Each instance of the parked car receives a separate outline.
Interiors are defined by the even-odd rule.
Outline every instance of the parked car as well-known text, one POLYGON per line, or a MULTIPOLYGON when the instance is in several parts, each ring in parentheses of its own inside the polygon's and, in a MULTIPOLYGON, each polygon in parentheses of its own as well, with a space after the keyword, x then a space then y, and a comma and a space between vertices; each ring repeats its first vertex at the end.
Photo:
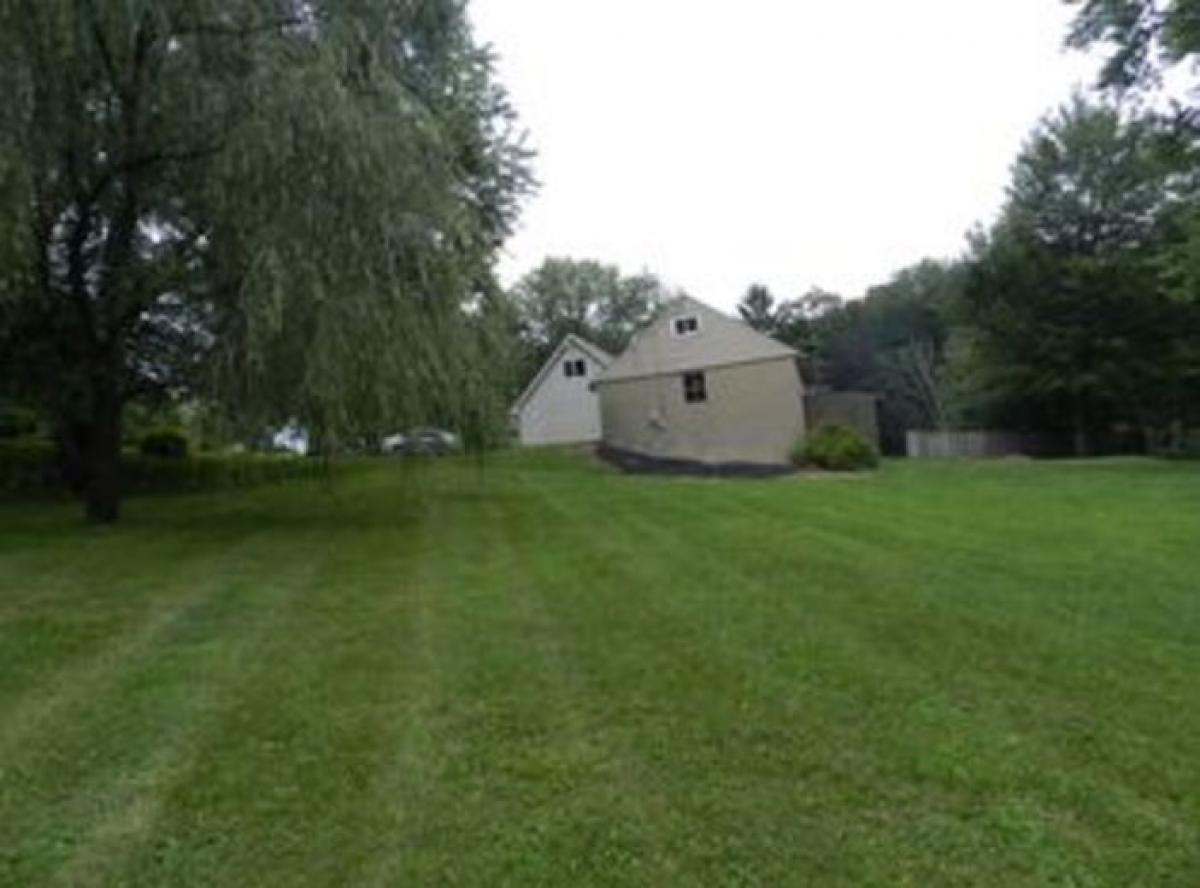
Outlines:
POLYGON ((383 438, 381 444, 381 451, 385 454, 392 454, 403 453, 408 441, 407 435, 401 434, 395 434, 383 438))
POLYGON ((382 449, 385 454, 406 455, 431 455, 438 456, 456 452, 461 449, 461 441, 457 435, 447 430, 431 427, 418 427, 406 433, 391 435, 382 440, 382 449))
POLYGON ((408 435, 408 448, 410 452, 422 454, 441 455, 454 452, 460 449, 460 441, 457 435, 447 430, 429 427, 413 429, 408 435))

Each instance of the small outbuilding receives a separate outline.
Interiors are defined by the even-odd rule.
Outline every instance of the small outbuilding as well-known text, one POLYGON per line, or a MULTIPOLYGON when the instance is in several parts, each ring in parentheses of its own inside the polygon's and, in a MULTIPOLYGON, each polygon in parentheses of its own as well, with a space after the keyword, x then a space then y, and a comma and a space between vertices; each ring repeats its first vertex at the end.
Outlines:
POLYGON ((560 445, 597 442, 601 437, 601 424, 598 398, 591 385, 613 361, 612 356, 596 346, 574 335, 567 335, 511 408, 511 414, 522 446, 560 445))
POLYGON ((805 433, 805 392, 795 350, 696 300, 684 296, 668 304, 657 320, 637 334, 626 351, 596 380, 605 448, 620 454, 663 460, 719 465, 787 466, 792 449, 805 433))

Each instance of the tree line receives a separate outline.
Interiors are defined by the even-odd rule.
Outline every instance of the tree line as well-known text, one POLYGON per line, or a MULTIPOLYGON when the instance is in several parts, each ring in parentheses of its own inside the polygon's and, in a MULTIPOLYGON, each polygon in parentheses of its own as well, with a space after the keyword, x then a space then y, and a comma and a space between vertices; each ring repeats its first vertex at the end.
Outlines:
POLYGON ((879 393, 885 447, 901 450, 906 428, 986 427, 1038 433, 1077 454, 1183 447, 1185 429, 1200 425, 1200 153, 1200 128, 1193 108, 1173 101, 1159 90, 1165 70, 1193 62, 1200 47, 1199 2, 1113 4, 1096 0, 1083 5, 1069 39, 1076 46, 1105 45, 1112 50, 1095 96, 1078 95, 1040 120, 1013 164, 1007 198, 996 223, 971 233, 966 254, 950 260, 918 262, 853 302, 820 293, 778 303, 762 286, 750 287, 738 308, 747 322, 792 344, 804 355, 806 377, 811 383, 879 393))
MULTIPOLYGON (((123 0, 0 0, 0 202, 0 414, 13 404, 33 410, 54 441, 61 470, 94 521, 115 520, 121 496, 120 455, 131 418, 186 404, 233 441, 296 422, 329 454, 418 423, 451 426, 474 448, 504 440, 509 399, 564 333, 580 333, 614 353, 677 292, 650 273, 629 276, 598 262, 552 259, 506 292, 496 279, 496 257, 536 182, 517 116, 459 0, 123 0)), ((755 286, 739 306, 748 322, 796 346, 810 384, 879 392, 888 442, 912 426, 991 425, 1067 434, 1081 452, 1100 449, 1108 436, 1177 429, 1197 423, 1200 357, 1200 201, 1197 196, 1200 119, 1161 88, 1165 73, 1188 75, 1200 49, 1200 0, 1084 0, 1067 40, 1109 50, 1097 94, 1077 98, 1039 123, 1016 161, 1006 206, 996 224, 973 233, 965 256, 919 262, 854 301, 818 289, 783 301, 755 286)))
POLYGON ((1077 96, 1039 121, 1013 164, 1006 201, 996 223, 971 233, 966 254, 950 260, 922 260, 852 302, 819 292, 778 303, 762 286, 751 287, 738 307, 747 322, 792 344, 802 353, 806 378, 814 384, 879 393, 885 447, 901 450, 906 428, 987 427, 1041 433, 1080 455, 1122 449, 1183 448, 1183 432, 1200 425, 1200 119, 1195 108, 1163 90, 1168 75, 1190 71, 1200 49, 1200 1, 1087 0, 1081 6, 1067 40, 1075 48, 1099 47, 1107 52, 1096 93, 1077 96))

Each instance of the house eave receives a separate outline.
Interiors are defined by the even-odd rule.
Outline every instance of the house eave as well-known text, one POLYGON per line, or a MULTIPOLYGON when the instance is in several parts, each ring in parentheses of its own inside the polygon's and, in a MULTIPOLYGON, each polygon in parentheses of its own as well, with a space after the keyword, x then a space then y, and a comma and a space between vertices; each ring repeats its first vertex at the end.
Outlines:
POLYGON ((725 369, 781 361, 794 361, 800 357, 799 352, 791 351, 772 356, 763 356, 732 361, 682 366, 668 370, 625 375, 614 378, 599 377, 591 383, 595 387, 613 384, 668 377, 677 377, 686 373, 725 369))

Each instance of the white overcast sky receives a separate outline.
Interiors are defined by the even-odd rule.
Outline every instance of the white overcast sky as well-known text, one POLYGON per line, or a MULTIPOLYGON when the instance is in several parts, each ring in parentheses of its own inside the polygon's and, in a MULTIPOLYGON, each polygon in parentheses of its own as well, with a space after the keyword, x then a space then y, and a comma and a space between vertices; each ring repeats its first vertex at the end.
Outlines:
POLYGON ((730 309, 751 282, 766 282, 779 297, 794 297, 815 284, 852 298, 920 258, 958 256, 971 225, 992 220, 1003 199, 1010 163, 1037 118, 1094 78, 1095 62, 1061 48, 1072 8, 1050 0, 472 0, 476 32, 499 54, 499 71, 529 132, 542 189, 526 208, 519 233, 508 243, 500 271, 509 283, 548 256, 594 258, 618 264, 628 273, 645 269, 715 305, 730 309))

